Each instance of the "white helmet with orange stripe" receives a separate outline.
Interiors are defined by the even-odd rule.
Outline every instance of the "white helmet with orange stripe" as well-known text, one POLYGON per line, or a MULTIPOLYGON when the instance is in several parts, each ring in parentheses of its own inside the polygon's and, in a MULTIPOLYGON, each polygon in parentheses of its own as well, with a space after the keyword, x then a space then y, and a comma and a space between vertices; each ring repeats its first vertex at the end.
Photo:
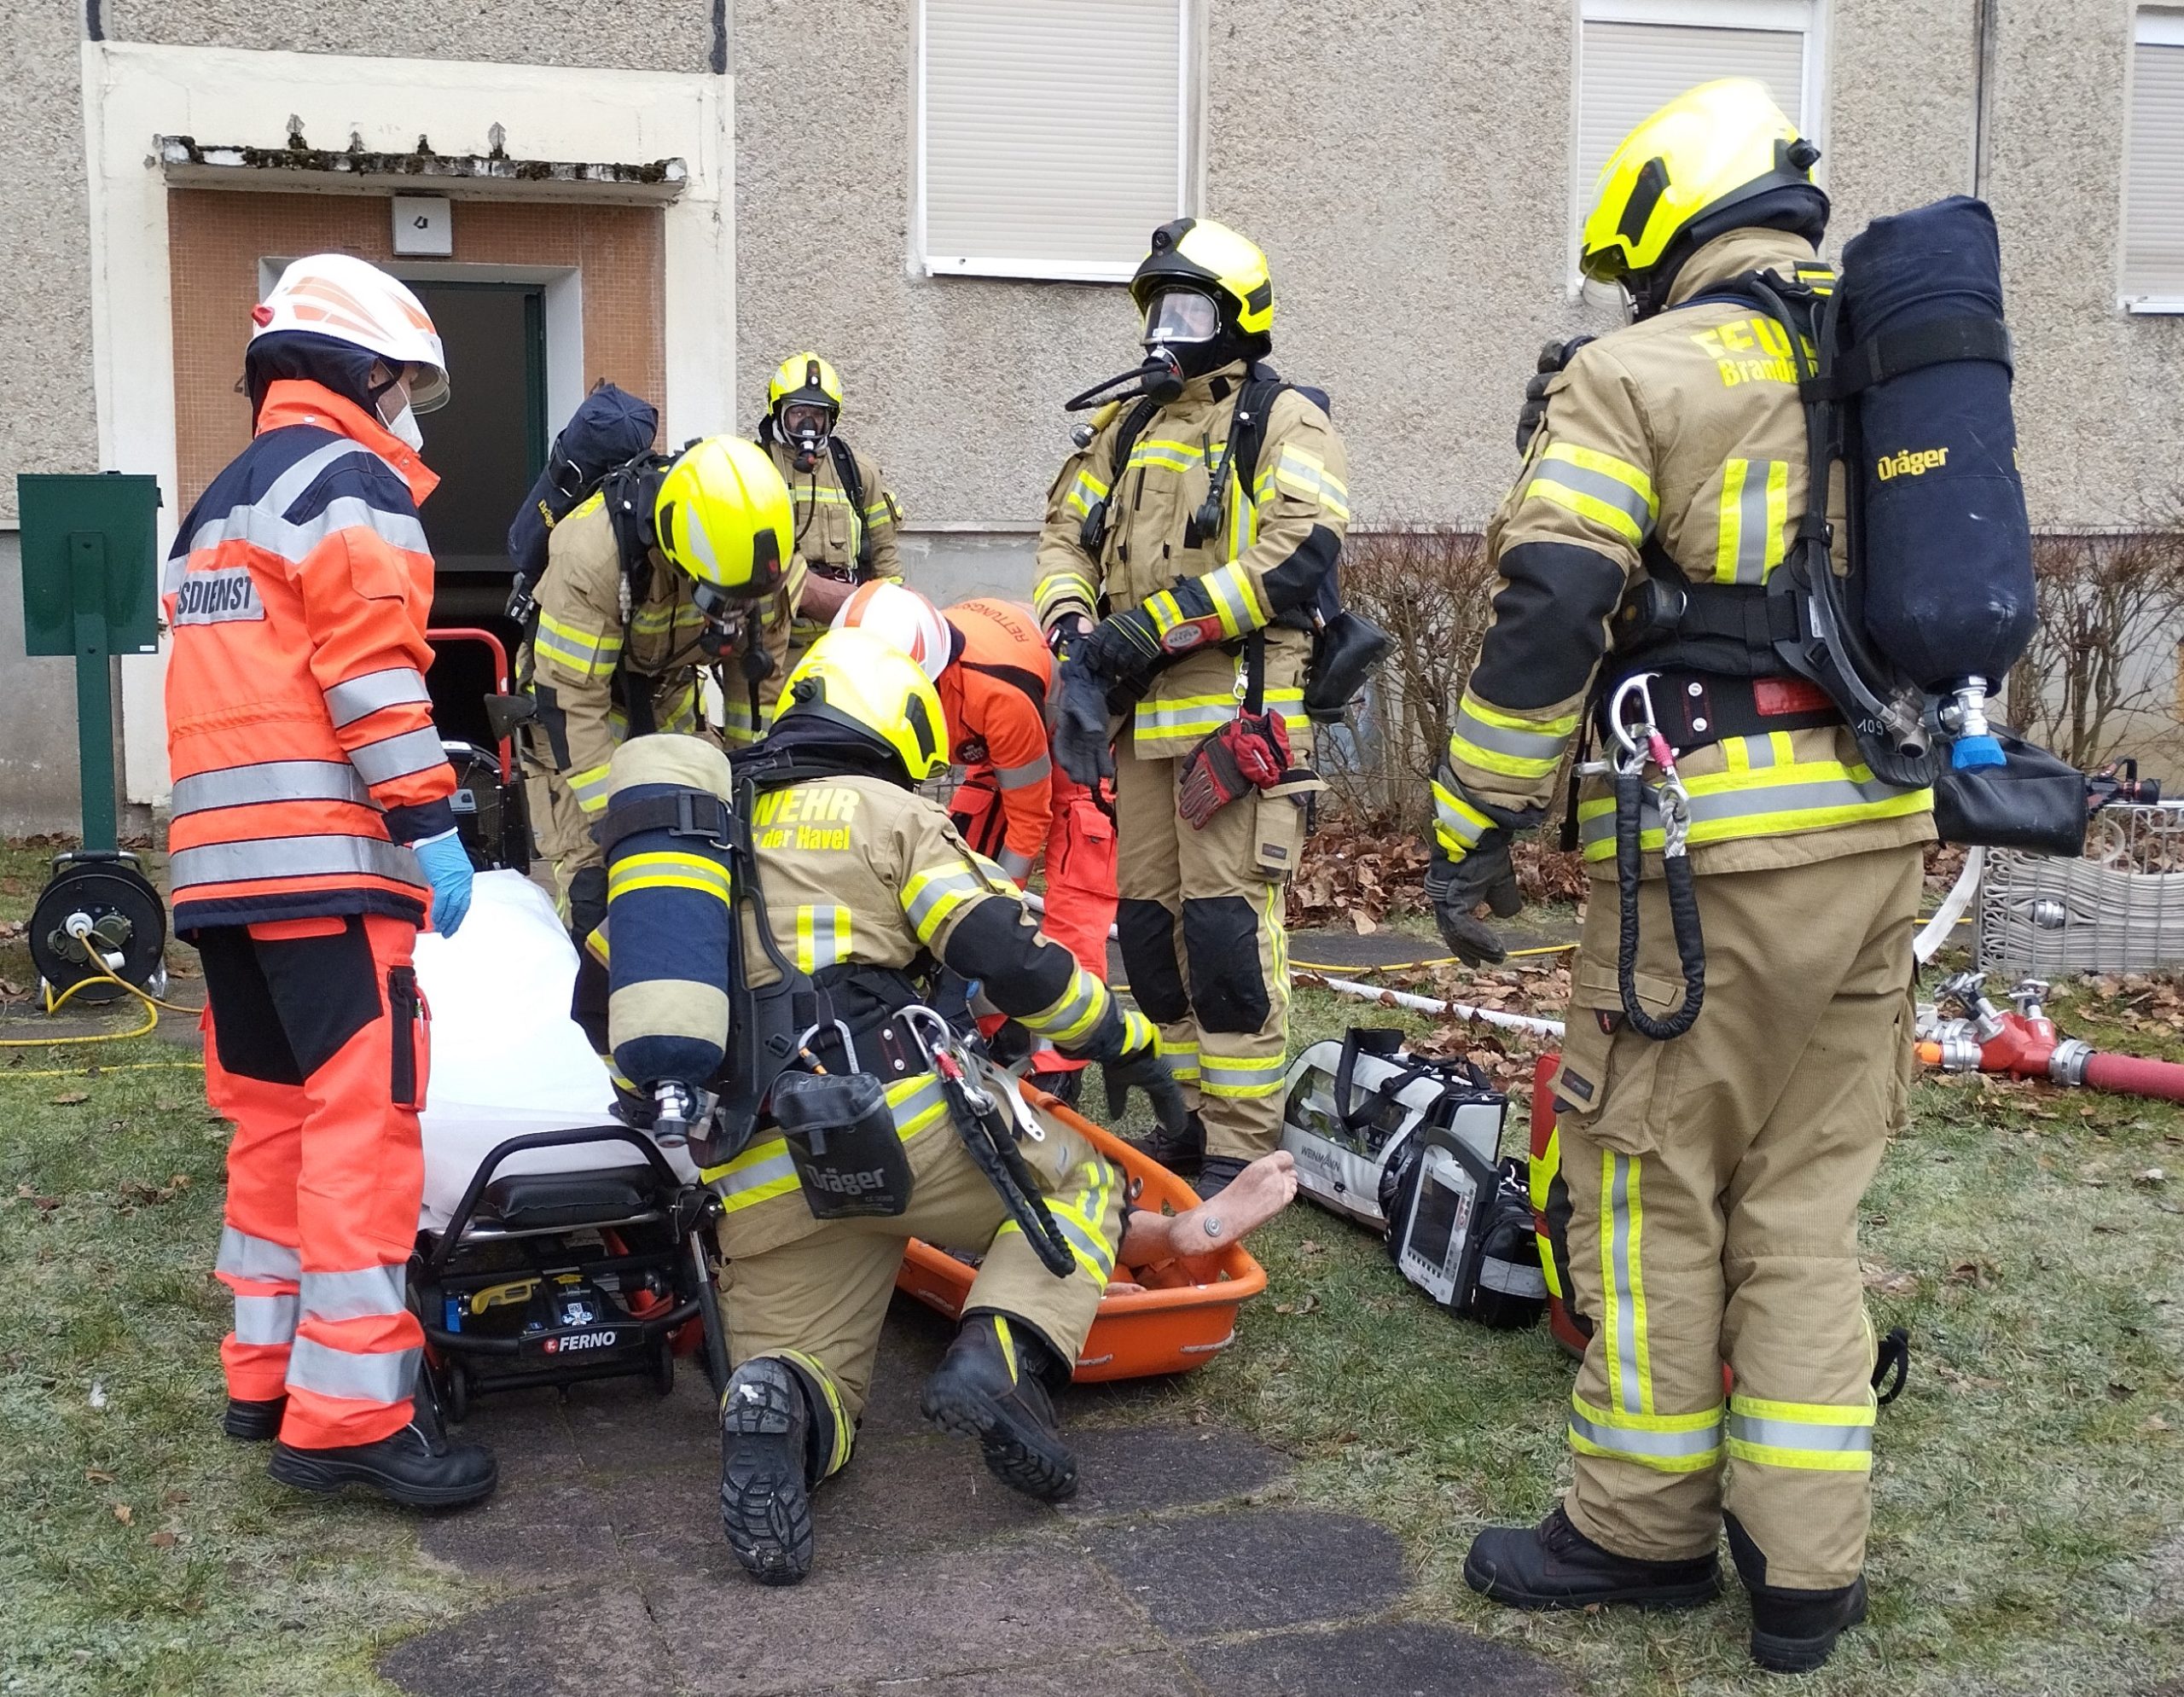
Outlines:
POLYGON ((443 343, 421 303, 407 286, 369 262, 346 253, 322 253, 296 259, 286 268, 264 301, 253 310, 253 339, 282 332, 304 332, 337 340, 369 351, 407 379, 410 406, 421 414, 445 404, 450 392, 443 343))
POLYGON ((946 619, 927 598, 900 584, 886 580, 863 584, 845 601, 834 617, 832 629, 861 629, 916 661, 929 680, 937 682, 954 655, 954 637, 946 619))

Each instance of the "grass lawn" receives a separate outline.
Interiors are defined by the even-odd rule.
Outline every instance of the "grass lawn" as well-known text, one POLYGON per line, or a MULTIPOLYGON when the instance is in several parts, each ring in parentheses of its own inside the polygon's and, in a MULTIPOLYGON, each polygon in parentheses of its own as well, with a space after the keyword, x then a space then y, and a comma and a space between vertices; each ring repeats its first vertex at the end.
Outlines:
MULTIPOLYGON (((2118 1098, 1927 1082, 1867 1203, 1866 1249, 1875 1322, 1913 1328, 1911 1389, 1880 1417, 1873 1622, 1799 1690, 1820 1693, 2143 1693, 2184 1675, 2184 1414, 2178 1370, 2184 1323, 2184 1117, 2118 1098)), ((335 1506, 278 1491, 263 1478, 264 1453, 217 1434, 225 1294, 207 1272, 218 1234, 224 1129, 207 1114, 189 1049, 154 1037, 99 1049, 0 1049, 0 1265, 17 1319, 0 1347, 0 1693, 375 1693, 371 1659, 389 1642, 479 1604, 477 1586, 421 1559, 406 1517, 349 1499, 335 1506)), ((1299 1458, 1282 1493, 1379 1517, 1404 1536, 1418 1573, 1409 1611, 1527 1644, 1602 1694, 1780 1690, 1745 1661, 1743 1607, 1733 1599, 1690 1616, 1525 1618, 1492 1612, 1461 1586, 1461 1553, 1478 1523, 1542 1513, 1565 1471, 1560 1418, 1571 1373, 1542 1332, 1501 1335, 1443 1317, 1397 1278, 1377 1242, 1301 1205, 1254 1243, 1274 1276, 1236 1351, 1155 1399, 1257 1432, 1299 1458)), ((2114 1005, 2062 1003, 2058 1017, 2079 1035, 2184 1056, 2175 1038, 2104 1028, 2114 1005)), ((1298 998, 1300 1043, 1385 1014, 1309 990, 1298 998)), ((20 919, 44 871, 36 854, 0 851, 0 919, 20 919)), ((16 939, 0 942, 0 977, 22 978, 16 939)))

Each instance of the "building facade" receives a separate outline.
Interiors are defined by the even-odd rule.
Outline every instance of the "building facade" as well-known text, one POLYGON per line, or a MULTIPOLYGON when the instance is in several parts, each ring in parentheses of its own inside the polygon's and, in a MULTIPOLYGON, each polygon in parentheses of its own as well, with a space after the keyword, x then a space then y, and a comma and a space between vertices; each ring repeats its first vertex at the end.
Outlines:
MULTIPOLYGON (((1071 422, 1061 400, 1138 357, 1124 279, 1153 224, 1184 212, 1233 222, 1268 249, 1277 283, 1276 366, 1329 390, 1349 445, 1357 525, 1478 523, 1511 474, 1513 407, 1540 344, 1613 319, 1575 285, 1573 224, 1593 170, 1621 130, 1685 85, 1717 74, 1760 75, 1821 144, 1838 241, 1874 216, 1956 191, 1985 195, 2000 221, 2016 346, 2022 462, 2036 525, 2075 532, 2138 526, 2184 481, 2184 10, 2095 0, 624 0, 612 8, 525 0, 478 9, 408 0, 330 11, 298 0, 22 0, 9 19, 15 72, 0 101, 0 253, 16 284, 0 309, 8 396, 0 438, 0 830, 67 829, 77 814, 72 686, 63 661, 20 659, 14 474, 111 468, 159 474, 167 532, 248 430, 235 380, 251 300, 288 256, 336 247, 386 263, 419 286, 447 333, 457 402, 427 422, 427 459, 449 474, 424 517, 468 619, 491 600, 499 530, 553 428, 601 376, 661 402, 667 441, 754 423, 775 363, 806 346, 834 360, 849 391, 842 430, 884 467, 907 512, 906 566, 934 594, 1028 590, 1030 541, 1071 422)), ((122 662, 127 797, 155 805, 166 790, 158 660, 122 662)))

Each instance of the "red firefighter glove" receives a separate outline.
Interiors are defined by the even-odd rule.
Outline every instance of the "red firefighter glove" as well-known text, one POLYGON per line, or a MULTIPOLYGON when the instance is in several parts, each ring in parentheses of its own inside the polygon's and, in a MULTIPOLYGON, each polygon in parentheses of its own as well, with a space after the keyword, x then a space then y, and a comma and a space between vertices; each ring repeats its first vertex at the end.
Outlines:
POLYGON ((1264 790, 1281 782, 1291 767, 1291 748, 1285 724, 1278 714, 1239 712, 1237 718, 1200 741, 1187 758, 1179 789, 1178 811, 1195 828, 1202 828, 1221 809, 1253 789, 1264 790))

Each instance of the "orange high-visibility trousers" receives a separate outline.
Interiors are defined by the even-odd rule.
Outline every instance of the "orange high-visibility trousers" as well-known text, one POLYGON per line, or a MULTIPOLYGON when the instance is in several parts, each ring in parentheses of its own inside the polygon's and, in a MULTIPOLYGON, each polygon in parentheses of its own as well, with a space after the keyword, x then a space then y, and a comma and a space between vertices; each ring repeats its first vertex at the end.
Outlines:
POLYGON ((206 982, 206 1065, 209 1102, 233 1124, 224 1230, 215 1274, 235 1294, 235 1324, 221 1351, 229 1395, 245 1400, 288 1398, 280 1438, 289 1445, 316 1450, 375 1442, 408 1424, 423 1333, 404 1302, 404 1271, 415 1235, 424 1175, 418 1118, 428 1078, 428 1038, 412 962, 415 927, 405 919, 366 913, 202 929, 196 936, 206 982))
MULTIPOLYGON (((1052 813, 1043 857, 1047 882, 1040 929, 1053 941, 1067 949, 1083 968, 1105 983, 1108 975, 1108 938, 1118 909, 1117 841, 1112 811, 1056 767, 1052 775, 1052 813)), ((973 765, 947 802, 951 819, 972 849, 991 858, 1004 846, 1007 823, 996 776, 991 765, 973 765)), ((1044 1072, 1079 1071, 1086 1063, 1063 1056, 1042 1041, 1037 1066, 1044 1072)))

